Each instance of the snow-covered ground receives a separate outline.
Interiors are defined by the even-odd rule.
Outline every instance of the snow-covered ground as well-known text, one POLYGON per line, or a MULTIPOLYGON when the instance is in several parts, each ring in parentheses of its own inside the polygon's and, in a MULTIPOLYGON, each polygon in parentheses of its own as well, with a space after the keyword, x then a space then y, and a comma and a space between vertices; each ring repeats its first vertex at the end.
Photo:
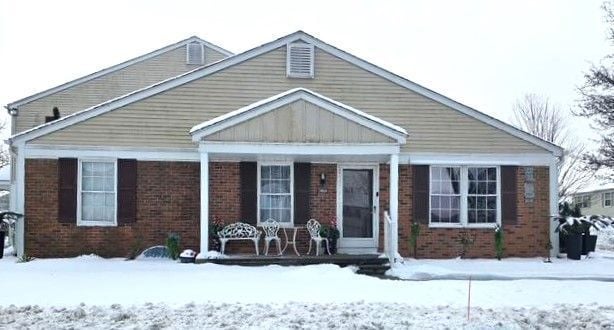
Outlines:
MULTIPOLYGON (((15 257, 6 257, 0 261, 0 276, 3 282, 0 298, 0 327, 48 328, 65 327, 134 328, 199 328, 236 327, 271 328, 307 327, 318 328, 338 327, 347 328, 415 327, 424 328, 524 328, 537 325, 553 328, 586 326, 590 328, 614 327, 614 282, 592 280, 572 281, 549 280, 473 281, 471 294, 472 308, 472 322, 466 322, 468 280, 409 281, 387 280, 355 274, 352 269, 328 265, 293 267, 270 266, 256 267, 180 264, 166 260, 139 260, 105 259, 93 256, 84 256, 79 258, 35 260, 27 263, 16 263, 15 257)), ((614 259, 596 258, 587 261, 554 263, 561 273, 573 274, 585 264, 614 274, 614 259)), ((509 262, 478 261, 472 264, 484 263, 482 270, 509 262)), ((535 268, 553 266, 533 260, 525 260, 535 268)), ((518 263, 522 260, 509 260, 518 263)))
POLYGON ((176 308, 161 304, 147 304, 139 306, 114 305, 106 307, 84 305, 66 308, 62 307, 44 308, 34 306, 12 307, 0 307, 0 328, 30 328, 45 329, 54 328, 73 329, 77 328, 96 329, 217 329, 221 328, 240 329, 324 329, 328 328, 343 329, 536 329, 612 329, 614 322, 614 307, 586 305, 576 309, 568 305, 561 305, 554 308, 473 308, 468 322, 466 308, 444 306, 432 307, 418 307, 404 303, 374 303, 356 302, 339 304, 333 303, 324 304, 302 303, 268 304, 226 304, 220 303, 188 304, 176 308))
POLYGON ((547 279, 558 280, 574 279, 614 281, 614 253, 602 251, 591 254, 590 258, 577 261, 566 259, 552 259, 552 263, 545 263, 543 258, 507 258, 500 261, 489 259, 446 259, 442 260, 422 259, 407 259, 400 265, 388 271, 388 275, 404 279, 420 280, 443 279, 466 279, 470 277, 475 280, 547 279))

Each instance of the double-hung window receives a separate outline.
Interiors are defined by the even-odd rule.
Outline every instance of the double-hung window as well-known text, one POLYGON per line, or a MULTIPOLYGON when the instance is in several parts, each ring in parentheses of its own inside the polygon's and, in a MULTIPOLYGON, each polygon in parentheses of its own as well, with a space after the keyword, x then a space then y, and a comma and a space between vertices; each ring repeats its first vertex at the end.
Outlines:
POLYGON ((500 195, 498 167, 494 166, 430 166, 430 225, 435 227, 456 226, 488 226, 500 223, 500 195))
POLYGON ((578 196, 574 197, 574 203, 575 205, 579 205, 580 208, 586 208, 590 207, 591 203, 591 196, 589 195, 585 195, 581 196, 578 196))
POLYGON ((431 210, 431 223, 446 224, 460 224, 461 206, 460 167, 431 167, 431 194, 430 198, 431 210))
POLYGON ((614 192, 610 192, 606 193, 603 193, 603 207, 612 207, 614 204, 614 192))
POLYGON ((116 165, 115 161, 88 161, 84 160, 80 161, 79 178, 79 190, 78 194, 79 208, 79 225, 96 225, 103 226, 116 225, 116 165))
POLYGON ((291 225, 293 222, 293 167, 288 164, 278 165, 280 164, 260 164, 259 169, 258 196, 259 210, 258 220, 261 222, 272 219, 284 225, 291 225))

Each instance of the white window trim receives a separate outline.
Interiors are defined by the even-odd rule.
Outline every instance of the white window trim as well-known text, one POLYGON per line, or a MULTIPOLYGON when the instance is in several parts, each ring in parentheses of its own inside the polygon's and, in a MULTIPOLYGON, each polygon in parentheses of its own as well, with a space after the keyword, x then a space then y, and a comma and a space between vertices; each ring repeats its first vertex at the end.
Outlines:
POLYGON ((77 192, 77 226, 104 227, 112 227, 117 226, 118 203, 117 199, 118 181, 118 177, 117 158, 85 158, 78 160, 78 178, 77 183, 78 187, 77 192), (114 187, 115 199, 115 205, 114 220, 112 223, 110 222, 86 221, 82 220, 82 162, 100 162, 113 163, 115 172, 115 183, 114 187))
POLYGON ((605 192, 603 193, 602 194, 602 205, 605 209, 606 208, 614 207, 614 192, 605 192), (606 194, 610 194, 610 198, 608 199, 606 199, 606 194), (610 201, 610 205, 606 205, 606 200, 608 200, 610 201))
POLYGON ((474 228, 478 229, 483 228, 493 228, 497 225, 501 226, 501 187, 500 166, 474 164, 460 165, 456 165, 452 164, 448 165, 438 165, 429 165, 429 211, 429 228, 474 228), (430 169, 434 167, 460 167, 461 172, 460 175, 460 189, 461 193, 460 208, 460 223, 431 223, 431 195, 432 189, 431 185, 432 181, 432 173, 430 169), (468 167, 492 168, 496 168, 497 171, 496 176, 497 181, 496 190, 497 195, 496 198, 496 223, 484 223, 472 224, 468 223, 468 218, 467 214, 468 206, 467 200, 468 194, 468 167))
POLYGON ((186 44, 186 64, 191 65, 205 65, 205 48, 203 43, 201 42, 191 42, 186 44), (196 44, 200 45, 201 49, 201 63, 194 63, 190 61, 189 50, 190 46, 194 44, 196 44))
POLYGON ((260 226, 262 222, 268 219, 260 219, 260 208, 261 186, 261 166, 290 166, 290 189, 291 201, 290 210, 291 218, 289 223, 283 222, 278 221, 280 227, 284 227, 289 228, 294 227, 294 162, 257 162, 257 225, 260 226))
POLYGON ((315 78, 315 48, 313 44, 302 42, 295 42, 286 44, 286 73, 288 78, 315 78), (310 70, 310 74, 297 74, 290 71, 290 62, 291 57, 290 54, 290 48, 296 45, 307 46, 310 48, 311 57, 310 70))

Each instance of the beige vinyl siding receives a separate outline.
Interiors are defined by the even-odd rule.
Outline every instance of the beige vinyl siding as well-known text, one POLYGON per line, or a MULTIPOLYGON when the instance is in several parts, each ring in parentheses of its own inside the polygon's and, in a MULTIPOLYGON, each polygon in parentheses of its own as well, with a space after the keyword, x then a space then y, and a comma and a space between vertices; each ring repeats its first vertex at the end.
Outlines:
MULTIPOLYGON (((41 124, 45 122, 45 116, 51 116, 53 107, 58 107, 62 116, 76 112, 153 84, 160 81, 197 68, 200 65, 186 65, 186 46, 178 48, 105 75, 36 100, 19 107, 19 114, 16 118, 16 133, 41 124)), ((205 47, 205 60, 207 64, 219 61, 226 56, 212 49, 205 47)))
POLYGON ((286 47, 282 47, 221 71, 105 114, 35 140, 39 144, 140 146, 163 147, 195 147, 187 132, 192 126, 260 100, 297 87, 304 87, 402 127, 409 131, 407 142, 402 148, 403 152, 541 153, 546 150, 525 141, 393 83, 319 49, 315 49, 315 79, 290 79, 286 77, 286 47))
POLYGON ((204 138, 204 140, 215 141, 285 143, 289 142, 300 143, 393 143, 397 141, 380 133, 349 120, 311 103, 299 100, 277 109, 270 111, 259 116, 220 131, 204 138))
POLYGON ((614 217, 614 206, 604 206, 603 198, 605 193, 610 193, 614 194, 614 190, 603 190, 605 191, 600 191, 585 193, 579 193, 573 196, 583 196, 590 195, 590 207, 580 209, 582 215, 604 215, 614 217))

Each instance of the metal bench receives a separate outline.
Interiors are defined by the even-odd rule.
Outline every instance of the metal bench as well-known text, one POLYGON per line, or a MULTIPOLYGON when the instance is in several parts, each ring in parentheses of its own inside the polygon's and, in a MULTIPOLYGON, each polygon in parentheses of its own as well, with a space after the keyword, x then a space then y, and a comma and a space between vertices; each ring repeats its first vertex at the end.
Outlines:
POLYGON ((225 246, 228 241, 241 240, 250 240, 254 242, 255 250, 257 255, 259 254, 259 250, 258 243, 261 234, 256 227, 246 223, 241 222, 237 222, 225 226, 222 230, 218 232, 218 237, 220 241, 221 245, 221 253, 224 254, 225 252, 225 246))

